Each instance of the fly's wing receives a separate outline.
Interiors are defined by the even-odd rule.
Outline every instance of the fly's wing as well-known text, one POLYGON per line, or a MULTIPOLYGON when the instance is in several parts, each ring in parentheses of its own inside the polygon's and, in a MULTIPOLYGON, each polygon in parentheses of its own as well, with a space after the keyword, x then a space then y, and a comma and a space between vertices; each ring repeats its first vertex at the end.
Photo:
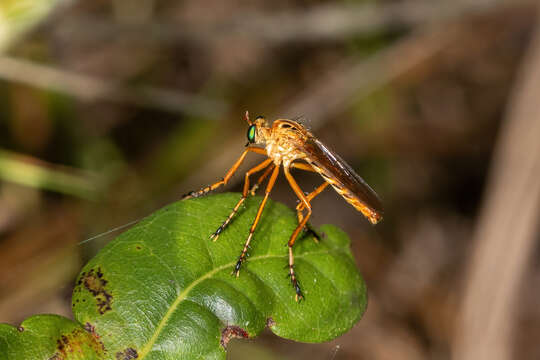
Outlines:
POLYGON ((383 209, 381 201, 373 189, 342 159, 317 139, 311 135, 306 140, 301 146, 302 150, 308 155, 306 159, 313 167, 343 198, 366 216, 370 222, 374 224, 382 219, 383 209))

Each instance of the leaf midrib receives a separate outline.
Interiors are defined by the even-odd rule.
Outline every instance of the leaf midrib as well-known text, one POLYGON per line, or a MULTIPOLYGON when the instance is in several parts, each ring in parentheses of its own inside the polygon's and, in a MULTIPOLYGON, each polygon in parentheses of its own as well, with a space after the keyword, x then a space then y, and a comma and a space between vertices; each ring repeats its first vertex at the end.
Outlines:
MULTIPOLYGON (((197 285, 222 270, 235 265, 236 261, 235 261, 215 268, 205 274, 194 281, 182 291, 171 305, 166 313, 156 328, 153 335, 147 343, 141 350, 138 358, 142 359, 149 353, 167 322, 179 305, 188 295, 191 290, 197 285)), ((286 255, 270 255, 263 255, 250 257, 249 261, 251 262, 264 259, 275 258, 283 258, 288 256, 286 255)), ((306 252, 295 256, 297 258, 302 258, 309 255, 322 254, 330 252, 332 249, 326 249, 327 251, 306 252)))

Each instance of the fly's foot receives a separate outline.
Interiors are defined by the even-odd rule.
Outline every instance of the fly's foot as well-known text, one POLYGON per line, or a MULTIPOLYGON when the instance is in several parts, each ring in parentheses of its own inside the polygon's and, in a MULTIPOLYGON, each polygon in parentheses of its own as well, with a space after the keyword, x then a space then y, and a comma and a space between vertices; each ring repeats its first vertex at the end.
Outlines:
POLYGON ((182 196, 182 200, 190 199, 193 198, 197 197, 197 196, 196 192, 192 191, 191 191, 187 193, 182 196))
POLYGON ((210 236, 210 240, 215 241, 213 242, 217 241, 218 238, 221 233, 224 229, 225 228, 225 224, 221 224, 223 225, 219 226, 217 230, 210 236))
POLYGON ((300 302, 305 299, 299 283, 297 279, 295 274, 293 265, 289 265, 289 272, 288 276, 290 277, 292 285, 295 291, 295 300, 296 302, 300 302))
POLYGON ((234 276, 239 277, 239 274, 241 266, 243 262, 243 256, 240 256, 238 260, 231 275, 236 275, 234 276))
POLYGON ((300 287, 299 283, 296 279, 292 279, 292 283, 293 287, 294 288, 296 293, 295 296, 295 301, 299 303, 300 302, 305 299, 300 287))
POLYGON ((313 236, 313 240, 315 243, 319 243, 324 237, 324 234, 320 235, 309 223, 305 225, 304 229, 305 231, 302 237, 309 235, 309 234, 313 236))

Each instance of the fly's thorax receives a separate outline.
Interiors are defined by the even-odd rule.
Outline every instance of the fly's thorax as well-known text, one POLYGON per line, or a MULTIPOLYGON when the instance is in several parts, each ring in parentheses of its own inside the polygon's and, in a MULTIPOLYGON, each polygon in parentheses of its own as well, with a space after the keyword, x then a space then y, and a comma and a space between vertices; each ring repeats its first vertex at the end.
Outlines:
POLYGON ((290 163, 295 160, 304 158, 305 156, 304 152, 302 152, 298 146, 297 142, 297 138, 288 136, 288 134, 278 134, 274 133, 272 137, 267 140, 265 148, 269 157, 273 159, 275 164, 278 165, 283 164, 284 167, 289 167, 290 163))
POLYGON ((266 145, 265 148, 267 152, 268 157, 272 159, 273 159, 274 163, 276 166, 280 166, 283 161, 283 157, 284 153, 282 147, 272 138, 271 138, 266 141, 266 145))
POLYGON ((287 168, 293 160, 304 158, 305 154, 301 149, 301 145, 308 133, 302 125, 294 121, 283 119, 279 119, 274 121, 271 127, 261 125, 258 129, 259 139, 264 146, 268 155, 274 162, 278 166, 282 164, 287 168))

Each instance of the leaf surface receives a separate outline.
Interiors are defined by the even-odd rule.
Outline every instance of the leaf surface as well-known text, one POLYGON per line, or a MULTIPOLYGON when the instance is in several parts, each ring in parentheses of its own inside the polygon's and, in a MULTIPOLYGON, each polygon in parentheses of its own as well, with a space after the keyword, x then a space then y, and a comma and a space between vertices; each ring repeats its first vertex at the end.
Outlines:
POLYGON ((75 322, 56 316, 36 316, 28 319, 22 324, 24 331, 8 325, 0 325, 0 353, 10 354, 8 359, 30 359, 23 351, 35 344, 32 359, 224 359, 228 339, 254 337, 267 326, 278 336, 302 342, 319 342, 328 341, 348 331, 360 318, 366 307, 366 288, 352 257, 347 236, 334 226, 326 225, 319 230, 324 236, 318 244, 308 234, 299 239, 294 247, 295 269, 306 300, 298 303, 293 299, 295 293, 287 276, 288 253, 287 242, 297 223, 295 212, 282 205, 269 200, 253 239, 249 257, 243 265, 238 278, 231 274, 243 246, 261 199, 257 197, 248 199, 245 205, 215 243, 208 239, 227 217, 240 196, 236 194, 220 194, 201 198, 176 202, 154 213, 104 247, 82 270, 78 277, 72 299, 75 322), (66 346, 62 336, 66 337, 69 347, 75 338, 85 345, 63 355, 58 349, 58 345, 66 346))

